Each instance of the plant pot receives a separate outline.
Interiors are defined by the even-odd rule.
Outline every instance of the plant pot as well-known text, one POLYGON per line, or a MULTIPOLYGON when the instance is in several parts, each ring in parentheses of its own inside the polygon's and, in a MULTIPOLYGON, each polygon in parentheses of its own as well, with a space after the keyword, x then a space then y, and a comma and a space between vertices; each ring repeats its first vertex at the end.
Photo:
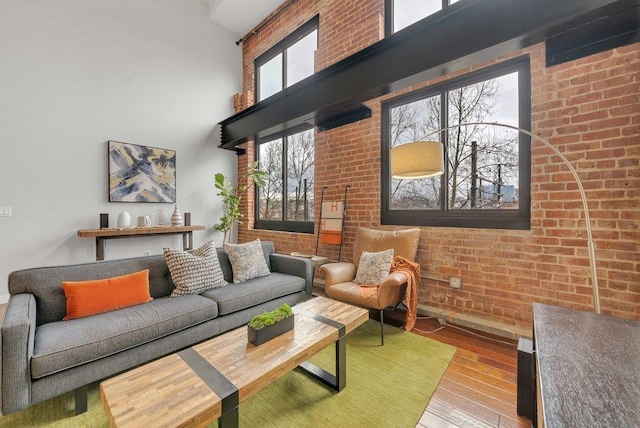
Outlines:
POLYGON ((294 328, 294 315, 291 316, 274 324, 257 330, 247 326, 248 330, 248 341, 257 346, 262 344, 294 328))

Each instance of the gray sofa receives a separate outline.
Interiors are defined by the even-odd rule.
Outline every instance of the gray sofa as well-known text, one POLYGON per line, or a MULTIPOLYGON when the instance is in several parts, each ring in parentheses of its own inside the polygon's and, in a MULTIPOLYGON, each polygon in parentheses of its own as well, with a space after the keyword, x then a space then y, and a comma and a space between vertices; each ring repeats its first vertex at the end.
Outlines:
POLYGON ((202 294, 169 298, 174 286, 163 255, 96 262, 74 265, 28 269, 10 273, 8 283, 10 298, 1 329, 1 408, 3 415, 15 412, 52 397, 75 390, 76 414, 86 410, 87 385, 202 341, 247 323, 254 315, 274 309, 284 303, 293 305, 311 297, 312 271, 310 260, 275 253, 272 242, 262 242, 263 253, 272 274, 232 285, 232 268, 227 255, 221 248, 217 249, 219 261, 228 286, 210 290, 202 294), (61 282, 109 278, 138 271, 149 268, 151 302, 70 321, 61 321, 66 313, 66 299, 61 282))

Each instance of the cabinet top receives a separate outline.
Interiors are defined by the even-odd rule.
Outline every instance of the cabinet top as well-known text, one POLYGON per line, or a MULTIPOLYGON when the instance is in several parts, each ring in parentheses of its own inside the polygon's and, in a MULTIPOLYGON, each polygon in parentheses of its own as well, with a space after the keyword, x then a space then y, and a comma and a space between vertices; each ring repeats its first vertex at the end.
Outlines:
POLYGON ((533 310, 535 344, 545 426, 590 426, 640 426, 640 332, 640 322, 587 312, 534 303, 533 310))

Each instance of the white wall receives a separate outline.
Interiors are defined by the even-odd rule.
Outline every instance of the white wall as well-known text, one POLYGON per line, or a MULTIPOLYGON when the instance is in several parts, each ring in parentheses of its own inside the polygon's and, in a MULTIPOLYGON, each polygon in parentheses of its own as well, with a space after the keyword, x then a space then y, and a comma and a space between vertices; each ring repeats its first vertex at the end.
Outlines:
MULTIPOLYGON (((196 247, 212 238, 219 242, 223 237, 211 229, 221 214, 221 205, 213 184, 214 173, 222 172, 234 179, 236 172, 236 154, 217 148, 219 131, 214 125, 232 114, 232 95, 241 89, 241 49, 234 44, 235 36, 208 18, 208 5, 201 0, 1 0, 0 8, 0 207, 12 207, 12 217, 0 217, 0 303, 8 300, 7 277, 11 271, 31 267, 95 261, 95 240, 77 237, 77 229, 99 228, 99 213, 109 213, 111 227, 115 226, 118 213, 126 209, 134 219, 139 215, 155 215, 155 210, 162 207, 168 220, 173 204, 109 203, 107 195, 107 174, 106 141, 113 140, 177 150, 177 201, 182 212, 192 212, 192 224, 207 225, 207 231, 193 232, 196 247)), ((180 247, 182 238, 177 236, 113 240, 107 242, 106 258, 143 255, 146 249, 158 255, 164 246, 180 247)))

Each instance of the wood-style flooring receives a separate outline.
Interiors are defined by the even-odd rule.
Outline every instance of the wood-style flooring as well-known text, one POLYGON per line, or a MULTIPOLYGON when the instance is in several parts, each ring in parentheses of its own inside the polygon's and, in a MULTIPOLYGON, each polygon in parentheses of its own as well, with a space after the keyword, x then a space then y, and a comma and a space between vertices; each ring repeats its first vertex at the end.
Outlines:
MULTIPOLYGON (((418 319, 413 332, 456 347, 457 350, 416 428, 492 428, 531 427, 531 421, 517 415, 516 407, 517 389, 517 342, 481 332, 469 333, 450 326, 433 333, 426 333, 442 327, 436 319, 418 319), (488 338, 508 343, 499 343, 488 338)), ((399 310, 385 312, 385 322, 400 327, 404 319, 404 312, 399 310)))

